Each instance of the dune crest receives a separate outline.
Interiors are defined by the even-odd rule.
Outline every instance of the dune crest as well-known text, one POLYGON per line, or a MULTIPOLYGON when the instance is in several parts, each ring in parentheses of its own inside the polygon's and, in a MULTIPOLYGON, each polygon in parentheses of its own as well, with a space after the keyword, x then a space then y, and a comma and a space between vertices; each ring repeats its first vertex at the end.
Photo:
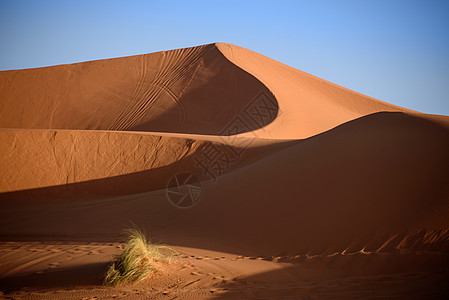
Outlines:
MULTIPOLYGON (((116 250, 120 232, 131 221, 143 227, 159 241, 172 245, 180 251, 180 264, 167 271, 169 275, 156 279, 148 296, 163 295, 174 277, 185 287, 180 293, 194 297, 217 293, 217 289, 209 289, 220 283, 226 293, 241 284, 253 282, 277 296, 302 295, 303 287, 297 282, 317 282, 332 295, 355 295, 346 282, 355 280, 369 290, 382 291, 383 275, 392 277, 391 295, 407 291, 424 277, 430 276, 421 292, 434 291, 438 295, 448 291, 443 285, 449 263, 449 117, 423 114, 383 102, 339 86, 238 46, 218 43, 135 56, 43 68, 0 72, 0 192, 0 249, 18 260, 0 259, 0 284, 18 289, 17 282, 30 280, 40 289, 39 283, 29 273, 42 268, 40 262, 51 262, 47 277, 50 282, 60 273, 52 273, 62 262, 58 248, 69 251, 82 271, 93 253, 99 266, 116 250), (187 198, 193 201, 191 207, 178 205, 187 198), (286 284, 282 292, 274 283, 278 280, 286 284), (179 185, 180 178, 196 179, 179 185), (336 292, 328 287, 337 284, 336 292)), ((73 269, 70 262, 62 273, 71 278, 73 269)), ((95 286, 97 276, 92 276, 91 286, 95 286)))
POLYGON ((282 113, 281 117, 267 127, 264 131, 271 137, 295 139, 306 138, 325 131, 343 123, 371 113, 383 111, 392 111, 411 112, 410 110, 386 103, 350 90, 291 67, 252 51, 235 45, 221 43, 217 43, 217 47, 229 60, 261 81, 274 95, 279 103, 279 109, 282 113))
MULTIPOLYGON (((265 86, 251 75, 232 64, 225 58, 215 45, 202 46, 128 57, 35 69, 0 72, 0 94, 2 98, 0 109, 0 128, 104 130, 165 132, 216 135, 230 135, 225 132, 226 127, 249 103, 259 93, 269 93, 265 86)), ((250 131, 264 125, 248 122, 243 130, 250 131)), ((269 117, 265 122, 272 122, 269 117)))

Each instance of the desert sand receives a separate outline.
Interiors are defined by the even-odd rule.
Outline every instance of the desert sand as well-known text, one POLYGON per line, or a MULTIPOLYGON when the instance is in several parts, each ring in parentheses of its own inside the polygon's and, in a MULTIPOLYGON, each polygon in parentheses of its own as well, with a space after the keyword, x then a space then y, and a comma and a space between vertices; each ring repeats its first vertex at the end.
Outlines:
POLYGON ((352 91, 235 45, 217 43, 208 45, 128 57, 41 68, 0 72, 0 285, 1 297, 40 299, 57 298, 79 299, 142 298, 163 299, 186 298, 194 299, 297 298, 355 299, 383 297, 415 299, 445 298, 449 293, 447 282, 449 275, 449 117, 421 113, 387 103, 352 91), (123 248, 122 231, 134 224, 144 229, 152 241, 168 245, 179 252, 162 271, 135 285, 112 287, 102 286, 102 277, 112 256, 123 248), (186 178, 196 179, 178 190, 186 178))

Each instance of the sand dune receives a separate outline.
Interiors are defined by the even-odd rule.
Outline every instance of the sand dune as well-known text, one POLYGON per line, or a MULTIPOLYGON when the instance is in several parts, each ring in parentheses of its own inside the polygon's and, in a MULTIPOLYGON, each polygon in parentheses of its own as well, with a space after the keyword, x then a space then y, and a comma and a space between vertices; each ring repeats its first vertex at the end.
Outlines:
POLYGON ((181 297, 259 297, 264 294, 272 297, 320 295, 361 298, 373 295, 440 297, 448 291, 443 285, 449 261, 449 117, 428 115, 392 105, 355 92, 300 71, 238 46, 218 43, 208 45, 137 56, 36 69, 0 72, 0 146, 2 174, 0 180, 2 257, 0 263, 2 289, 18 296, 44 288, 55 293, 68 286, 78 288, 72 295, 130 293, 127 289, 94 291, 100 283, 92 273, 101 271, 109 254, 118 250, 121 230, 133 222, 145 228, 154 239, 177 247, 181 254, 167 273, 140 285, 138 290, 152 297, 164 297, 164 290, 181 297), (180 173, 191 174, 200 181, 201 189, 197 204, 187 209, 176 208, 169 200, 171 178, 180 173), (59 250, 72 253, 73 264, 50 252, 59 250), (26 254, 27 259, 13 261, 29 250, 31 243, 40 254, 26 254), (92 280, 82 283, 77 278, 79 272, 87 272, 92 280), (30 291, 17 283, 23 280, 29 282, 30 291), (183 284, 170 287, 174 278, 183 284), (353 280, 354 285, 345 285, 346 280, 353 280), (62 281, 55 280, 60 271, 62 281), (42 271, 43 276, 31 275, 42 271))
MULTIPOLYGON (((3 98, 0 116, 0 127, 7 128, 50 129, 91 129, 131 131, 177 132, 193 134, 219 134, 251 100, 257 93, 264 92, 269 93, 266 87, 251 75, 234 65, 225 58, 215 45, 202 46, 130 57, 37 69, 0 72, 0 92, 3 98)), ((248 130, 253 130, 255 125, 249 124, 248 130)))

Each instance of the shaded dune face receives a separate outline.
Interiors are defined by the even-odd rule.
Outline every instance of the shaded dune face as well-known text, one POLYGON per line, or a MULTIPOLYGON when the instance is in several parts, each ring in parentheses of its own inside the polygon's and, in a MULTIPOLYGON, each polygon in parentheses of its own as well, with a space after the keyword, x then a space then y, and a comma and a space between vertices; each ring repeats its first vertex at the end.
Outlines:
POLYGON ((181 49, 137 56, 36 69, 0 72, 0 128, 53 129, 86 129, 163 132, 216 135, 229 135, 257 129, 273 121, 277 114, 278 105, 267 88, 253 76, 233 64, 225 58, 215 45, 207 45, 198 47, 181 49), (245 125, 234 130, 225 130, 260 94, 270 97, 270 113, 256 120, 249 118, 244 119, 245 125))
POLYGON ((116 236, 130 219, 167 241, 188 246, 251 252, 261 255, 285 254, 318 255, 334 252, 425 250, 448 253, 449 145, 449 117, 421 114, 362 95, 287 66, 256 53, 229 44, 214 44, 145 55, 29 70, 0 72, 0 127, 6 128, 0 133, 0 169, 0 194, 2 209, 7 212, 20 211, 20 205, 31 203, 35 206, 21 216, 5 212, 5 222, 0 229, 1 236, 17 234, 59 236, 66 234, 90 233, 93 238, 116 236), (202 199, 196 206, 184 211, 168 203, 165 186, 179 172, 195 173, 203 184, 202 199), (243 148, 245 153, 213 181, 195 164, 211 141, 217 149, 243 148), (86 221, 76 228, 71 220, 78 218, 86 221), (91 201, 93 209, 73 199, 91 201), (79 198, 65 199, 66 193, 79 198), (25 225, 20 222, 29 216, 25 225))
POLYGON ((449 129, 435 122, 402 113, 385 112, 369 115, 344 124, 324 133, 299 142, 252 165, 240 169, 222 178, 221 184, 210 186, 203 204, 186 219, 194 220, 203 216, 208 220, 191 226, 207 223, 210 232, 220 232, 220 228, 228 228, 223 236, 231 240, 239 240, 241 245, 246 243, 257 249, 265 249, 274 253, 280 247, 288 254, 307 253, 315 255, 340 251, 391 251, 398 248, 411 249, 429 249, 446 252, 449 246, 448 228, 449 224, 448 196, 449 188, 449 129), (435 239, 423 239, 426 231, 435 232, 435 239), (419 232, 419 240, 413 240, 419 232), (395 240, 387 241, 396 235, 395 240))

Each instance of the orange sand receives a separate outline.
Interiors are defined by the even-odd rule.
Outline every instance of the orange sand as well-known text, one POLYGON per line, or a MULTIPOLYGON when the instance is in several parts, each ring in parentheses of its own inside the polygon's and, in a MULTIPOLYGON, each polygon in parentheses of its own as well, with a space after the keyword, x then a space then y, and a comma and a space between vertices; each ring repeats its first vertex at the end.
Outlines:
POLYGON ((417 298, 445 298, 449 263, 449 117, 422 114, 368 97, 300 71, 238 46, 218 43, 208 45, 129 57, 34 69, 0 72, 0 206, 0 289, 6 297, 63 298, 103 297, 158 298, 271 298, 316 296, 330 299, 363 298, 378 296, 417 298), (135 286, 108 288, 101 286, 101 277, 111 256, 121 248, 121 230, 130 226, 130 221, 146 229, 153 240, 171 245, 181 253, 162 272, 135 286), (166 187, 171 178, 180 173, 193 174, 202 184, 200 199, 192 208, 179 209, 168 200, 166 187), (199 165, 216 153, 215 160, 205 170, 199 165))

